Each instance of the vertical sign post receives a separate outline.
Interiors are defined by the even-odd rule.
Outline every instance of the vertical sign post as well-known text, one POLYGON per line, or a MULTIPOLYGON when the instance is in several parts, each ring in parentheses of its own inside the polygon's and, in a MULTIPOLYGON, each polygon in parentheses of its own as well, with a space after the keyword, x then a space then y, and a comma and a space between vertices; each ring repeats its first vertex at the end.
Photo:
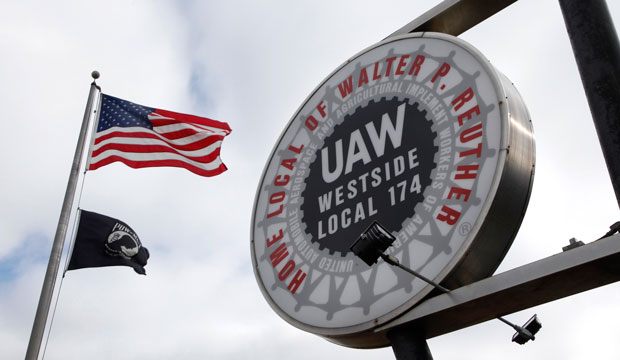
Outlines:
POLYGON ((560 5, 583 85, 598 136, 618 203, 620 206, 620 48, 616 31, 608 9, 605 0, 559 0, 560 5))

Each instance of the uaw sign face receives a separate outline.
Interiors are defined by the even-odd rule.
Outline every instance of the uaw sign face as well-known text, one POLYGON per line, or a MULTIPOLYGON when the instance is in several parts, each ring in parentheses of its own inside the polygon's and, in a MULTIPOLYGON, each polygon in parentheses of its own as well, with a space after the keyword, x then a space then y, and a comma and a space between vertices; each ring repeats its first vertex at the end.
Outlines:
MULTIPOLYGON (((413 306, 432 290, 428 284, 382 261, 370 268, 348 249, 372 221, 377 221, 396 235, 396 242, 387 250, 405 265, 438 282, 444 280, 458 285, 491 274, 512 242, 513 232, 490 251, 494 258, 481 261, 475 256, 485 244, 477 240, 482 228, 489 228, 486 220, 503 178, 510 134, 507 96, 500 77, 476 50, 458 39, 439 34, 425 33, 396 38, 377 44, 354 57, 331 74, 307 99, 288 124, 271 155, 258 188, 253 217, 251 248, 256 277, 265 297, 276 312, 291 324, 345 345, 360 346, 355 340, 338 340, 358 333, 364 347, 382 346, 384 340, 371 336, 371 329, 392 319, 413 306), (484 269, 470 270, 474 262, 484 269)), ((505 222, 514 231, 520 222, 519 218, 505 222)), ((521 202, 527 203, 532 172, 530 166, 526 196, 521 202)), ((529 127, 529 118, 520 126, 529 127)), ((525 107, 515 107, 527 115, 525 107)))

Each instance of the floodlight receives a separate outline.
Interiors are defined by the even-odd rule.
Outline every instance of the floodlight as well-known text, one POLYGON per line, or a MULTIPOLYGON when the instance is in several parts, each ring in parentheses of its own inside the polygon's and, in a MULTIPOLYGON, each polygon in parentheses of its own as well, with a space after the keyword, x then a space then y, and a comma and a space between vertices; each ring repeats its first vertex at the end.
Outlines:
POLYGON ((535 340, 535 334, 542 328, 542 324, 537 317, 536 313, 535 315, 530 318, 519 331, 519 328, 512 338, 512 341, 522 345, 526 343, 527 341, 531 340, 535 340))
POLYGON ((610 230, 604 235, 600 238, 598 240, 612 235, 616 233, 616 232, 620 232, 620 221, 618 222, 616 222, 610 226, 610 230))
POLYGON ((350 249, 354 254, 364 261, 367 265, 371 266, 376 263, 378 259, 387 249, 395 241, 395 237, 386 229, 374 220, 373 222, 360 236, 351 246, 350 249))

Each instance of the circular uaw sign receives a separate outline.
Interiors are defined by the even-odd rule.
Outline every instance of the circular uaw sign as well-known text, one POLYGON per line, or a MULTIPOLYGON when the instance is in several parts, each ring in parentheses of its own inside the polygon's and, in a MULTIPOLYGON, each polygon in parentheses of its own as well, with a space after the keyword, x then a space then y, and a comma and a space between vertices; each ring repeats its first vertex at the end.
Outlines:
POLYGON ((489 276, 497 267, 511 244, 521 222, 529 197, 534 165, 534 142, 528 113, 518 93, 507 79, 493 68, 477 50, 457 38, 435 33, 420 33, 390 39, 377 44, 350 59, 324 80, 293 116, 277 143, 265 168, 257 193, 253 217, 251 250, 256 277, 264 296, 275 311, 292 325, 344 345, 358 347, 378 347, 390 344, 384 334, 373 330, 412 308, 433 290, 429 284, 381 261, 369 267, 350 251, 350 247, 373 221, 377 221, 397 237, 387 252, 398 258, 404 265, 449 288, 455 288, 489 276))

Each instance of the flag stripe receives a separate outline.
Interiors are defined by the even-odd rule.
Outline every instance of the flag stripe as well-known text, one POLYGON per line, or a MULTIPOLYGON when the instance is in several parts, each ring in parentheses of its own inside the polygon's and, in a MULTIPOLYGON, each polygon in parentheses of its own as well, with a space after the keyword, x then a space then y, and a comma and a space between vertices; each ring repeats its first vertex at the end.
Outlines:
POLYGON ((112 142, 131 143, 131 139, 142 139, 146 142, 148 140, 165 144, 178 150, 185 151, 192 151, 207 147, 219 142, 220 144, 223 140, 224 136, 214 135, 197 134, 194 136, 181 139, 177 139, 173 141, 169 141, 158 134, 145 130, 136 130, 132 128, 132 131, 128 132, 126 128, 119 128, 118 131, 112 131, 96 138, 94 144, 94 149, 96 149, 102 144, 112 142))
POLYGON ((112 156, 123 157, 130 161, 147 163, 152 160, 157 161, 184 161, 191 166, 207 170, 211 170, 218 167, 221 163, 220 159, 206 163, 190 160, 183 156, 176 154, 167 152, 147 153, 127 153, 117 150, 109 150, 96 157, 93 157, 91 165, 99 163, 106 158, 112 156))
POLYGON ((193 155, 188 155, 189 152, 179 152, 167 146, 158 144, 131 144, 111 143, 107 143, 95 150, 93 150, 92 157, 94 159, 107 151, 114 150, 126 153, 170 153, 179 155, 196 162, 205 163, 209 163, 216 160, 220 153, 220 149, 219 144, 210 151, 205 149, 195 151, 193 155))
POLYGON ((106 165, 116 162, 120 162, 130 167, 135 169, 149 167, 179 167, 184 168, 196 174, 209 177, 218 175, 227 170, 226 166, 222 163, 219 163, 216 167, 210 168, 206 168, 195 166, 193 166, 184 160, 172 159, 149 160, 147 161, 140 160, 136 161, 126 158, 124 153, 122 156, 114 155, 110 155, 100 161, 91 163, 90 170, 95 170, 106 165))
POLYGON ((165 126, 166 129, 161 129, 161 127, 155 128, 155 131, 164 137, 169 140, 175 140, 180 139, 201 133, 204 133, 204 130, 200 131, 194 130, 195 129, 185 128, 179 129, 175 131, 171 131, 173 126, 165 126))
POLYGON ((190 127, 195 129, 199 131, 203 130, 224 135, 229 135, 230 131, 223 129, 197 124, 183 123, 179 123, 177 120, 163 117, 157 116, 159 114, 149 114, 149 119, 154 127, 158 127, 163 129, 165 126, 169 126, 174 125, 178 128, 185 127, 190 127))
POLYGON ((173 124, 168 120, 161 124, 158 122, 154 123, 152 118, 150 118, 152 124, 154 125, 153 130, 157 133, 170 140, 175 140, 193 136, 199 134, 203 134, 203 136, 225 136, 229 133, 223 130, 216 131, 210 128, 202 128, 193 124, 179 123, 178 122, 173 124))
POLYGON ((174 119, 163 118, 159 118, 151 115, 149 115, 149 119, 152 125, 153 125, 153 129, 160 133, 165 133, 172 132, 185 129, 191 129, 198 132, 203 132, 224 135, 228 135, 230 132, 226 130, 209 127, 196 124, 192 124, 179 122, 174 119))
POLYGON ((192 123, 211 127, 224 130, 231 132, 231 129, 227 123, 207 118, 195 116, 194 115, 177 113, 170 111, 159 109, 158 108, 157 113, 165 117, 179 120, 180 121, 188 123, 192 123))

